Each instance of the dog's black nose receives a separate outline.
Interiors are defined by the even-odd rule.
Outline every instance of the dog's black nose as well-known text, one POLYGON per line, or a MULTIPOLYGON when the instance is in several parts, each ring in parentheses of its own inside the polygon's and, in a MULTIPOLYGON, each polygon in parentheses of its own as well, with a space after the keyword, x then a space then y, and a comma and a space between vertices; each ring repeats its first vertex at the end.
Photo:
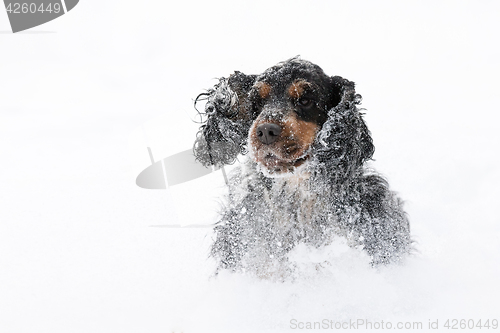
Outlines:
POLYGON ((265 144, 271 144, 275 142, 278 138, 282 130, 282 128, 278 125, 271 123, 265 123, 258 126, 257 125, 256 132, 257 136, 260 141, 265 144))

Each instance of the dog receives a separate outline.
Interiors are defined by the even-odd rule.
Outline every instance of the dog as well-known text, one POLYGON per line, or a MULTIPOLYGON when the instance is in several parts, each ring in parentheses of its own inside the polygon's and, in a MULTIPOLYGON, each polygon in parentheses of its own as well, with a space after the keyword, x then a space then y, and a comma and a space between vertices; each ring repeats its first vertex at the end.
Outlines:
POLYGON ((235 169, 229 180, 229 194, 214 230, 215 238, 210 253, 217 263, 217 271, 250 272, 262 277, 287 274, 294 270, 289 263, 288 253, 300 243, 318 248, 330 244, 335 237, 344 237, 349 246, 363 249, 368 255, 372 266, 400 263, 410 251, 411 243, 409 222, 401 200, 390 190, 386 180, 366 165, 374 153, 373 141, 358 106, 362 97, 356 93, 354 83, 339 76, 327 76, 319 66, 295 56, 272 67, 258 75, 247 75, 238 71, 226 78, 221 78, 215 86, 196 98, 195 103, 206 100, 202 123, 194 144, 194 153, 197 160, 206 166, 221 167, 235 162, 239 155, 249 155, 241 165, 235 169))

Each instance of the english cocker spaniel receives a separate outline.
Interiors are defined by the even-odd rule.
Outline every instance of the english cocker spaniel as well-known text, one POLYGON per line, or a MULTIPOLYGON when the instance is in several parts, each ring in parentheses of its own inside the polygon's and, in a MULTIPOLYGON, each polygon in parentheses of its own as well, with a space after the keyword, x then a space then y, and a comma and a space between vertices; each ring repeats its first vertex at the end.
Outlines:
POLYGON ((315 64, 295 57, 270 68, 259 75, 248 75, 238 72, 220 80, 213 88, 197 96, 196 102, 206 99, 204 119, 194 145, 194 155, 203 165, 219 167, 234 163, 238 155, 248 155, 243 164, 236 169, 229 179, 229 195, 215 229, 215 239, 210 252, 217 262, 219 271, 223 269, 242 272, 251 272, 263 277, 290 270, 288 254, 297 244, 304 243, 316 247, 328 245, 336 237, 344 237, 350 246, 363 249, 369 254, 373 266, 401 261, 411 249, 410 227, 400 199, 389 189, 387 181, 364 164, 373 156, 374 147, 370 133, 358 108, 362 97, 355 92, 355 83, 338 76, 328 76, 315 64))

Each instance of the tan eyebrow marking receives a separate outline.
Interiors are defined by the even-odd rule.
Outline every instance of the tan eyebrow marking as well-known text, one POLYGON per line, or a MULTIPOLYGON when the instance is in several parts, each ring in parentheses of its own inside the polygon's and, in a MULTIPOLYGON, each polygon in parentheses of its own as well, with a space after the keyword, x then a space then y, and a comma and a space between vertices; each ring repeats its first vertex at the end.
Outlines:
POLYGON ((268 84, 264 82, 257 82, 255 85, 261 98, 265 99, 266 98, 270 95, 271 90, 271 86, 268 84))
POLYGON ((298 79, 291 84, 288 89, 288 95, 292 98, 297 99, 301 97, 307 88, 311 88, 312 84, 302 79, 298 79))

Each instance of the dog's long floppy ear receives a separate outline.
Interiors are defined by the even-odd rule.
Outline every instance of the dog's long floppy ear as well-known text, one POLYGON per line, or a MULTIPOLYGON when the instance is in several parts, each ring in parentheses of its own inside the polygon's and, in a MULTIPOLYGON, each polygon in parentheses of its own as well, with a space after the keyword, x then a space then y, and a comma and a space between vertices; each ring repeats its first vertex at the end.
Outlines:
POLYGON ((247 99, 248 93, 255 80, 256 75, 246 75, 240 72, 236 72, 227 78, 220 78, 218 83, 212 88, 205 93, 200 94, 195 101, 195 108, 198 101, 206 100, 205 111, 199 114, 204 118, 194 144, 194 154, 197 160, 206 166, 213 165, 217 167, 233 163, 239 154, 246 154, 246 147, 247 137, 250 126, 252 120, 249 114, 249 103, 247 99))
POLYGON ((374 152, 374 145, 369 131, 357 107, 361 102, 361 96, 355 92, 355 83, 337 76, 331 78, 331 96, 330 98, 332 107, 329 111, 327 120, 318 135, 318 142, 319 158, 320 162, 333 161, 339 168, 338 170, 345 176, 349 176, 365 162, 371 158, 374 152))

